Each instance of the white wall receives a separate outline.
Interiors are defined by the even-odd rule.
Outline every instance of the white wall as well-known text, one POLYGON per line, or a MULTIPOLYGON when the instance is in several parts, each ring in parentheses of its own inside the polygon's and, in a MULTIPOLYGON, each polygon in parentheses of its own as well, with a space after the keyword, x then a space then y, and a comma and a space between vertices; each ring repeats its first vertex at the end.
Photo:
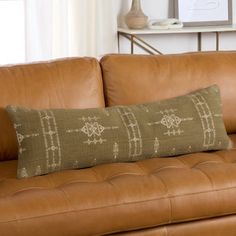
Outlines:
MULTIPOLYGON (((178 53, 197 50, 197 34, 186 34, 182 35, 178 34, 173 34, 171 35, 166 35, 148 36, 142 37, 147 41, 158 49, 165 54, 170 53, 178 53)), ((145 14, 151 19, 163 19, 168 17, 169 7, 169 0, 142 0, 142 8, 145 14)), ((230 32, 226 33, 220 33, 220 50, 236 50, 236 32, 230 32)), ((128 11, 131 4, 131 0, 116 0, 119 5, 118 7, 119 11, 118 16, 118 21, 121 26, 125 26, 124 23, 124 16, 128 11)), ((215 50, 215 34, 211 33, 203 34, 202 43, 202 50, 215 50)), ((130 53, 130 45, 127 40, 122 38, 120 42, 121 42, 121 52, 126 53, 130 53)), ((236 23, 236 0, 233 0, 233 19, 236 23)), ((141 49, 135 48, 135 53, 144 53, 141 49)))
POLYGON ((0 42, 0 64, 15 63, 24 62, 25 54, 24 30, 25 26, 24 19, 24 4, 23 0, 13 0, 9 1, 0 1, 0 27, 1 31, 0 42))

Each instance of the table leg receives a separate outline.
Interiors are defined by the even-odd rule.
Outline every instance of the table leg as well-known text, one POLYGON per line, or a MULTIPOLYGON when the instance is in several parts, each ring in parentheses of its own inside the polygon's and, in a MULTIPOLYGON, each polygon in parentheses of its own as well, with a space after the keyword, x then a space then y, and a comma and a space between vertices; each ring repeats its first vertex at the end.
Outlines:
POLYGON ((219 51, 219 32, 216 32, 216 51, 219 51))
POLYGON ((117 41, 118 45, 118 53, 120 53, 120 32, 117 32, 117 37, 118 43, 117 41))
POLYGON ((132 34, 130 39, 131 41, 131 54, 134 54, 134 36, 132 34))
POLYGON ((198 32, 198 51, 201 51, 202 49, 202 36, 201 32, 198 32))

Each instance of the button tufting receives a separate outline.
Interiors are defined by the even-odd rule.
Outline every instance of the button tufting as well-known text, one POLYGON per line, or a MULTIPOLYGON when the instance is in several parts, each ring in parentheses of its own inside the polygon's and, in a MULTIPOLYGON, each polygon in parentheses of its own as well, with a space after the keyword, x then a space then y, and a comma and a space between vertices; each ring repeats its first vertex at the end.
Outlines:
POLYGON ((184 222, 189 220, 206 218, 217 215, 231 214, 236 212, 236 204, 234 200, 236 196, 236 150, 208 153, 198 153, 170 158, 155 158, 133 163, 116 163, 101 165, 86 169, 62 171, 47 175, 20 180, 16 180, 16 161, 0 162, 0 212, 5 214, 0 214, 0 229, 2 222, 37 222, 45 220, 52 222, 59 222, 62 216, 63 221, 73 222, 79 227, 81 231, 86 230, 84 227, 96 222, 104 221, 108 215, 114 223, 117 219, 132 223, 132 227, 139 226, 141 221, 146 227, 167 224, 171 222, 184 222), (141 216, 133 219, 132 215, 141 216))

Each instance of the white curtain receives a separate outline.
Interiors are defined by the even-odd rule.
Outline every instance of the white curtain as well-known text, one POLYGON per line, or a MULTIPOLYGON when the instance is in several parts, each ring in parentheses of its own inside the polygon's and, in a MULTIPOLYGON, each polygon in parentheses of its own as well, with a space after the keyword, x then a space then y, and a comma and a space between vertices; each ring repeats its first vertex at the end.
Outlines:
POLYGON ((26 24, 25 28, 26 34, 26 61, 45 60, 55 58, 71 56, 88 56, 99 57, 104 54, 117 52, 117 10, 118 12, 116 0, 25 0, 25 4, 26 24))

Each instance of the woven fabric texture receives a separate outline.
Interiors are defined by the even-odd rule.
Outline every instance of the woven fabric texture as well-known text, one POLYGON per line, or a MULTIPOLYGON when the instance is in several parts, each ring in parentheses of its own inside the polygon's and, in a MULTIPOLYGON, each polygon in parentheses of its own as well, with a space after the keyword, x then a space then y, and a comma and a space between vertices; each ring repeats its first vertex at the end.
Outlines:
POLYGON ((157 102, 145 104, 128 106, 118 106, 106 108, 80 109, 56 109, 38 110, 12 106, 8 106, 7 110, 14 124, 19 147, 18 178, 24 178, 48 173, 66 169, 70 169, 83 168, 105 163, 118 162, 130 162, 159 156, 160 157, 172 156, 189 153, 212 150, 227 149, 230 144, 230 140, 226 132, 222 118, 220 94, 219 88, 215 85, 184 96, 157 102))

